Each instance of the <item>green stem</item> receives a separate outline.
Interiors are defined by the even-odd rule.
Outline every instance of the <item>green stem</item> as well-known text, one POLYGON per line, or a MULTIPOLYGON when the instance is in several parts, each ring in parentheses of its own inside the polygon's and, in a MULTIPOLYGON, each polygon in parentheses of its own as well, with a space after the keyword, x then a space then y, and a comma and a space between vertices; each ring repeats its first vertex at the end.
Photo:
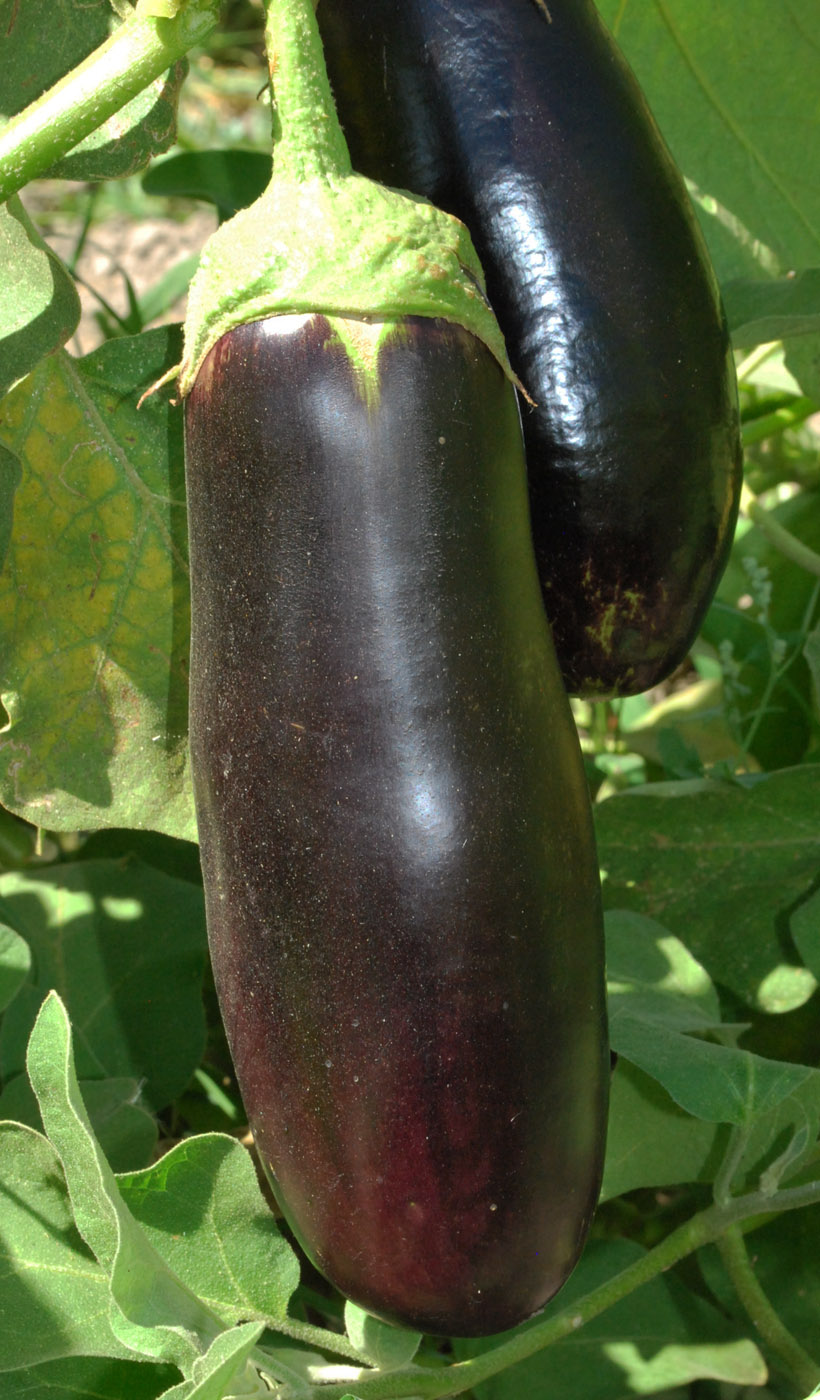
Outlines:
POLYGON ((803 1392, 809 1394, 820 1382, 820 1367, 785 1326, 764 1292, 755 1274, 740 1225, 731 1225, 716 1242, 736 1293, 764 1344, 781 1359, 803 1392))
POLYGON ((818 405, 815 400, 805 397, 794 397, 791 402, 759 417, 751 419, 742 425, 742 440, 744 448, 800 425, 818 412, 818 405))
POLYGON ((780 348, 781 342, 776 341, 761 344, 753 349, 737 366, 737 375, 738 383, 742 384, 748 377, 780 348))
POLYGON ((799 540, 775 520, 767 510, 747 492, 744 492, 742 508, 747 517, 755 523, 784 557, 811 573, 820 576, 820 555, 799 540))
POLYGON ((0 201, 4 201, 28 182, 45 174, 50 167, 163 73, 197 43, 201 42, 216 25, 219 7, 218 0, 191 0, 174 19, 138 16, 135 12, 91 55, 0 130, 0 201))
POLYGON ((330 1384, 321 1386, 321 1400, 341 1400, 352 1391, 362 1400, 400 1400, 404 1397, 422 1397, 427 1400, 459 1395, 500 1372, 571 1335, 626 1296, 708 1242, 712 1243, 737 1222, 763 1215, 770 1215, 820 1202, 820 1181, 765 1196, 761 1191, 733 1198, 722 1207, 713 1205, 687 1221, 629 1267, 560 1312, 553 1313, 478 1356, 427 1374, 420 1370, 363 1376, 354 1383, 330 1384))
POLYGON ((272 103, 274 112, 275 179, 286 173, 296 181, 304 182, 313 178, 343 177, 351 173, 352 167, 345 139, 338 118, 325 65, 322 44, 315 16, 313 0, 266 0, 265 39, 271 78, 272 103))
POLYGON ((368 1364, 346 1335, 290 1317, 271 1323, 277 1332, 303 1343, 320 1351, 329 1351, 363 1367, 368 1364))

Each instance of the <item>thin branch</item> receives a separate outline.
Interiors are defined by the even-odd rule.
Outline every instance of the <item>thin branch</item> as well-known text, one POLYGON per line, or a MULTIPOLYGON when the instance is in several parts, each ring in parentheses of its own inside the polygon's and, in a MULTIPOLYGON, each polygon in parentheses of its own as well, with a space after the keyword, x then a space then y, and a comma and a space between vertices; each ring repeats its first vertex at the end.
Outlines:
POLYGON ((729 1276, 738 1296, 763 1343, 780 1358, 803 1393, 810 1394, 820 1383, 820 1367, 804 1349, 788 1329, 770 1303, 755 1274, 740 1225, 732 1225, 718 1238, 717 1245, 729 1276))

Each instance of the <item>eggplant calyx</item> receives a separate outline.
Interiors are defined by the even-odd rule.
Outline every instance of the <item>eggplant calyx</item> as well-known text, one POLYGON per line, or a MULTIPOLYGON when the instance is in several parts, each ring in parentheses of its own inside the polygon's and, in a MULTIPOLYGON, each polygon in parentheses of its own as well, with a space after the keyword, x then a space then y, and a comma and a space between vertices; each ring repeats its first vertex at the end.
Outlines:
POLYGON ((187 395, 209 350, 226 332, 245 323, 281 314, 307 313, 398 320, 411 315, 439 318, 459 324, 485 343, 513 384, 520 386, 509 364, 503 337, 487 300, 482 270, 466 225, 417 196, 389 188, 353 173, 327 80, 322 49, 311 0, 268 0, 266 33, 274 101, 274 159, 271 183, 258 201, 221 226, 206 245, 190 289, 179 390, 187 395))

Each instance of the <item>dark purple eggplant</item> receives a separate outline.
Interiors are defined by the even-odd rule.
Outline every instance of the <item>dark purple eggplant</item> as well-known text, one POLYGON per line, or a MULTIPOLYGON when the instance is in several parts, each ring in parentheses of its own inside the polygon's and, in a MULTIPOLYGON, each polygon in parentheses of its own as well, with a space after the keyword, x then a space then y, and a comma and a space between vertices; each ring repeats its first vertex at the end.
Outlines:
POLYGON ((609 1071, 600 894, 588 797, 576 734, 546 624, 530 539, 524 458, 515 394, 486 345, 452 322, 412 316, 394 324, 374 356, 371 324, 311 315, 262 319, 230 330, 210 349, 185 404, 192 592, 191 747, 212 957, 226 1031, 259 1154, 290 1225, 310 1258, 344 1293, 376 1315, 423 1331, 468 1336, 505 1330, 539 1310, 564 1282, 578 1256, 597 1197, 602 1169, 609 1071))
POLYGON ((592 697, 632 694, 657 684, 686 656, 719 580, 733 536, 740 485, 740 450, 734 369, 718 289, 685 189, 632 74, 589 0, 402 0, 319 0, 318 13, 331 80, 356 169, 425 197, 461 218, 470 228, 514 369, 536 404, 523 412, 534 541, 543 593, 564 678, 570 691, 592 697))

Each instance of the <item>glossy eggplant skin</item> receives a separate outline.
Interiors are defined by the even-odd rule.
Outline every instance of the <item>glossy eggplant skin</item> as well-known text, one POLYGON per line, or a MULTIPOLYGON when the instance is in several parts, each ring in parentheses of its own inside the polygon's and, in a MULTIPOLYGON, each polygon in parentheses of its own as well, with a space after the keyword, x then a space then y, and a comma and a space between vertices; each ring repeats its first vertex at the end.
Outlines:
POLYGON ((738 509, 741 461, 734 367, 717 285, 681 178, 658 132, 640 89, 589 0, 548 0, 549 20, 538 0, 320 0, 317 12, 336 100, 356 170, 426 197, 461 218, 471 230, 514 369, 537 406, 523 409, 534 541, 541 583, 562 670, 569 692, 592 697, 636 693, 657 684, 686 656, 726 563, 738 509))
POLYGON ((560 1286, 577 1259, 597 1197, 602 1167, 609 1073, 599 884, 589 805, 577 738, 549 637, 529 539, 525 471, 515 396, 488 350, 460 326, 410 317, 380 353, 374 402, 326 317, 274 317, 229 331, 212 349, 185 404, 192 587, 191 750, 212 958, 226 1031, 258 1151, 286 1216, 309 1257, 347 1296, 380 1317, 439 1335, 480 1335, 506 1329, 539 1310, 560 1286))

